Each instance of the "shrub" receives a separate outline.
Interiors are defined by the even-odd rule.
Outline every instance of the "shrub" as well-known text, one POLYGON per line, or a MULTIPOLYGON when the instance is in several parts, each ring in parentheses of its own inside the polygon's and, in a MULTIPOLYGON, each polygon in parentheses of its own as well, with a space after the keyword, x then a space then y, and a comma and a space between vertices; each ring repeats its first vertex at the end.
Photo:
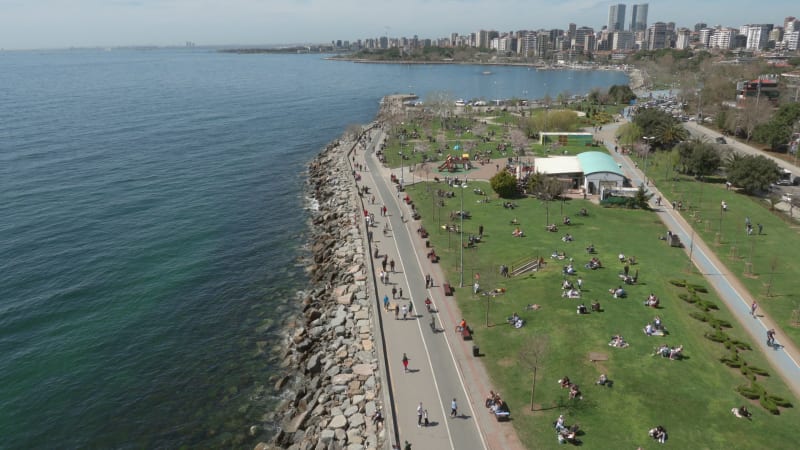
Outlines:
POLYGON ((732 325, 727 321, 720 319, 714 318, 709 319, 709 323, 712 327, 717 328, 732 328, 732 325))
POLYGON ((741 385, 736 388, 737 392, 744 397, 750 399, 759 399, 761 396, 761 392, 753 389, 749 386, 741 385))
POLYGON ((708 292, 707 288, 701 285, 689 284, 687 284, 686 287, 691 290, 697 292, 702 293, 706 293, 708 292))
POLYGON ((767 396, 762 396, 759 401, 761 406, 768 411, 774 415, 779 415, 780 411, 777 405, 767 396))
POLYGON ((715 342, 719 342, 721 343, 729 341, 729 336, 725 333, 721 331, 718 331, 714 332, 707 332, 703 335, 707 338, 715 342))
POLYGON ((701 312, 693 311, 689 313, 690 316, 698 320, 703 322, 707 322, 709 319, 709 315, 701 312))
POLYGON ((761 376, 770 376, 768 371, 764 369, 754 366, 748 366, 748 368, 751 372, 761 376))
POLYGON ((777 396, 769 395, 767 398, 778 406, 788 408, 793 407, 792 403, 782 398, 777 396))
POLYGON ((752 347, 747 343, 742 341, 736 340, 731 340, 730 343, 738 349, 743 350, 752 350, 752 347))
MULTIPOLYGON (((673 286, 681 287, 685 287, 686 285, 686 281, 684 280, 678 280, 672 279, 674 280, 669 280, 669 283, 675 285, 673 286)), ((684 295, 686 294, 682 294, 680 295, 684 295)))

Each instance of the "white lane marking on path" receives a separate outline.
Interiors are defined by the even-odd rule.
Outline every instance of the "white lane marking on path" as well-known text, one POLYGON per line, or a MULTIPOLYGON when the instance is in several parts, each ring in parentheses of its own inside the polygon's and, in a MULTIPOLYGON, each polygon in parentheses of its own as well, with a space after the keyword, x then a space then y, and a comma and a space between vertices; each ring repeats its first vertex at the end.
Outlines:
MULTIPOLYGON (((431 377, 433 381, 437 396, 441 399, 442 395, 434 373, 433 366, 430 354, 431 353, 427 345, 419 320, 417 320, 417 324, 425 351, 431 373, 431 377)), ((445 426, 450 444, 450 449, 455 450, 455 446, 447 418, 447 413, 445 409, 445 405, 439 401, 442 414, 442 421, 445 426)), ((398 262, 403 271, 403 274, 406 281, 406 285, 409 291, 409 298, 413 305, 413 295, 409 286, 403 261, 396 239, 391 239, 394 245, 398 255, 398 262)), ((382 204, 386 204, 385 200, 377 188, 377 184, 374 176, 370 172, 370 177, 372 178, 382 204)), ((392 196, 396 205, 398 204, 397 199, 392 196)), ((394 225, 392 225, 393 235, 397 234, 394 230, 394 225)), ((385 216, 386 221, 390 220, 390 216, 385 216)), ((403 223, 401 227, 404 229, 406 228, 403 223)), ((462 381, 461 379, 463 389, 463 378, 462 381)), ((415 305, 414 310, 417 310, 415 305)))
MULTIPOLYGON (((442 332, 446 342, 448 350, 459 378, 461 389, 466 399, 469 399, 470 397, 465 386, 465 382, 461 368, 455 357, 449 340, 447 336, 447 329, 443 326, 442 332)), ((484 449, 488 449, 482 428, 479 426, 476 412, 471 401, 467 401, 474 420, 477 431, 484 449)), ((424 278, 424 272, 422 269, 421 258, 415 246, 412 243, 411 248, 417 259, 417 266, 420 271, 420 275, 424 278)), ((428 359, 432 370, 432 362, 430 358, 430 352, 428 349, 425 336, 422 330, 421 324, 418 320, 418 327, 423 340, 423 345, 425 346, 428 359)), ((409 236, 409 240, 414 239, 410 236, 408 228, 407 228, 403 222, 402 228, 409 236)), ((402 205, 396 197, 394 201, 400 209, 402 205)), ((443 412, 446 405, 442 403, 443 412)), ((397 248, 396 240, 394 240, 395 246, 397 248)), ((448 435, 450 435, 449 426, 448 427, 448 435)), ((437 386, 437 392, 439 392, 438 385, 437 386)), ((436 381, 434 376, 434 383, 436 381)), ((451 444, 453 443, 451 438, 451 444)))

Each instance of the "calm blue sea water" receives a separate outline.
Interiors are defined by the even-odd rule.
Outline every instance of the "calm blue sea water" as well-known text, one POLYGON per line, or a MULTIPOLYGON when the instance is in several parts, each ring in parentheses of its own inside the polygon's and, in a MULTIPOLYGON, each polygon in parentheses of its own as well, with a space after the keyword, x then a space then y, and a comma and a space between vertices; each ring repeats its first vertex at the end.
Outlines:
POLYGON ((479 66, 419 66, 373 65, 326 61, 310 55, 232 55, 195 48, 191 50, 0 52, 0 437, 0 447, 23 448, 52 446, 118 448, 249 445, 271 433, 249 438, 246 431, 276 404, 270 375, 277 372, 268 350, 279 341, 281 319, 295 311, 296 293, 306 282, 296 262, 306 238, 302 188, 304 164, 350 124, 371 121, 384 94, 413 91, 421 95, 443 89, 460 98, 540 97, 566 91, 574 94, 627 81, 617 72, 539 72, 523 68, 493 67, 488 77, 479 66))

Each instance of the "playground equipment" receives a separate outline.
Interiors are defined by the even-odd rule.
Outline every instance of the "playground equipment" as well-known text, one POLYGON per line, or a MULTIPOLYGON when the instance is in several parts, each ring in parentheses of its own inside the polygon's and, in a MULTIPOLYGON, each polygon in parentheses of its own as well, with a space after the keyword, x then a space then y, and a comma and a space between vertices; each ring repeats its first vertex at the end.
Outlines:
POLYGON ((444 162, 438 167, 439 171, 455 172, 461 169, 468 170, 472 168, 469 154, 464 153, 461 157, 450 155, 448 155, 444 162))

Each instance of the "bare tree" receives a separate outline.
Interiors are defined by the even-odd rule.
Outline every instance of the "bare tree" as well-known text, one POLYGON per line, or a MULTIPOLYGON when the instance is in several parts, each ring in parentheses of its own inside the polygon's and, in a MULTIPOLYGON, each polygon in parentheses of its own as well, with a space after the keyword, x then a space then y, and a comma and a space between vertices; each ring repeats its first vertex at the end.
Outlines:
POLYGON ((431 93, 426 99, 426 101, 428 108, 436 117, 440 118, 442 124, 442 128, 446 130, 446 126, 445 122, 448 117, 452 117, 455 107, 455 101, 451 93, 442 91, 431 93))
POLYGON ((538 370, 544 367, 544 363, 549 349, 549 335, 539 335, 531 337, 519 352, 520 361, 532 370, 532 380, 530 405, 531 411, 534 411, 535 389, 538 370))

